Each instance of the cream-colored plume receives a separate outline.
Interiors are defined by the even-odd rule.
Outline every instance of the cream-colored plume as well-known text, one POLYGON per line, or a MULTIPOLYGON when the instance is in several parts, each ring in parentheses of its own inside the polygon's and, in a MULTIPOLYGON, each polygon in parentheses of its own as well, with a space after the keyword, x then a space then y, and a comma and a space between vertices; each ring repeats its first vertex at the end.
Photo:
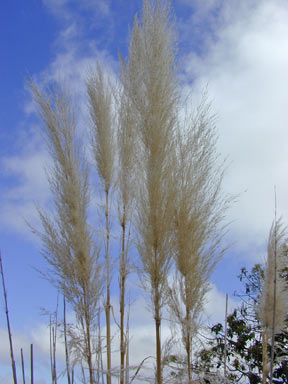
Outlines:
POLYGON ((287 235, 286 228, 284 228, 281 220, 277 220, 276 223, 274 221, 271 227, 269 236, 267 254, 267 258, 264 275, 264 280, 262 292, 259 300, 259 304, 257 308, 257 312, 261 323, 270 338, 272 334, 273 319, 274 297, 274 279, 276 279, 276 292, 275 315, 275 333, 281 332, 284 326, 284 322, 288 312, 288 305, 287 284, 283 276, 283 270, 287 265, 287 235), (276 271, 276 277, 275 274, 275 269, 276 271))

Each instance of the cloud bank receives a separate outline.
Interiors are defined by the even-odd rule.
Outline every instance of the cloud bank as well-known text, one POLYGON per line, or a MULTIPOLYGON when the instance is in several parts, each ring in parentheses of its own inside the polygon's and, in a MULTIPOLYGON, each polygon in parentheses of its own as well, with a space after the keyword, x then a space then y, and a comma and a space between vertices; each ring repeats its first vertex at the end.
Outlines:
POLYGON ((208 84, 209 93, 213 103, 214 110, 218 115, 219 140, 220 150, 224 157, 228 155, 229 166, 225 181, 225 191, 234 194, 239 194, 238 201, 231 209, 229 217, 233 222, 231 226, 232 235, 237 242, 236 247, 251 260, 258 261, 260 254, 265 247, 271 223, 274 217, 274 185, 276 185, 278 213, 287 218, 288 208, 287 192, 288 187, 285 175, 288 165, 287 145, 288 135, 288 118, 287 109, 288 91, 285 85, 288 80, 288 54, 286 37, 288 33, 288 5, 282 1, 260 1, 231 2, 211 1, 204 6, 199 5, 198 11, 193 13, 192 20, 214 10, 214 31, 204 36, 205 53, 189 52, 183 61, 183 71, 187 89, 193 91, 196 99, 202 88, 208 84), (189 79, 193 79, 192 85, 189 79))

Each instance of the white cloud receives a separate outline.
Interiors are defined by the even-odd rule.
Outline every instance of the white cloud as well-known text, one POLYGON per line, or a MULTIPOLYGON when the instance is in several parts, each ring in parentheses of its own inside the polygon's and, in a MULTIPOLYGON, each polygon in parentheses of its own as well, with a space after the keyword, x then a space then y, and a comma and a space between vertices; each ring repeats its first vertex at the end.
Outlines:
POLYGON ((207 82, 214 109, 219 115, 218 127, 220 135, 219 146, 224 157, 228 154, 231 165, 226 176, 225 189, 232 193, 240 194, 238 201, 230 212, 229 218, 234 221, 231 226, 233 235, 238 241, 238 248, 247 251, 258 253, 260 246, 264 247, 274 212, 274 184, 278 188, 278 211, 286 215, 288 211, 287 196, 288 189, 285 176, 288 165, 288 159, 286 145, 288 138, 288 120, 287 107, 288 91, 285 85, 288 81, 288 55, 286 47, 286 37, 288 33, 288 9, 283 1, 264 1, 260 2, 248 1, 239 8, 238 4, 223 6, 219 18, 226 21, 222 25, 218 25, 213 42, 209 42, 205 55, 197 56, 194 52, 187 56, 185 63, 186 79, 195 78, 193 85, 196 95, 207 82))
MULTIPOLYGON (((208 318, 210 324, 214 324, 218 322, 224 322, 225 317, 226 295, 218 290, 215 284, 211 284, 211 288, 207 295, 206 300, 204 312, 208 318)), ((239 304, 239 302, 235 301, 232 297, 228 297, 228 313, 231 313, 239 304)))
POLYGON ((10 231, 30 237, 32 234, 25 221, 29 222, 33 225, 37 225, 38 221, 38 215, 36 209, 36 204, 44 205, 48 202, 50 194, 46 175, 44 169, 49 166, 49 159, 38 134, 34 131, 30 131, 26 134, 22 135, 17 144, 18 152, 9 156, 1 158, 0 163, 0 167, 2 174, 7 181, 1 191, 0 195, 1 199, 0 216, 0 227, 2 231, 10 231))
POLYGON ((30 199, 34 197, 39 196, 43 197, 47 196, 47 183, 46 176, 43 169, 45 163, 49 163, 46 154, 43 152, 26 153, 26 152, 19 156, 13 156, 3 159, 2 163, 5 173, 11 173, 19 176, 23 180, 23 184, 10 189, 6 196, 11 200, 17 201, 19 199, 30 199))

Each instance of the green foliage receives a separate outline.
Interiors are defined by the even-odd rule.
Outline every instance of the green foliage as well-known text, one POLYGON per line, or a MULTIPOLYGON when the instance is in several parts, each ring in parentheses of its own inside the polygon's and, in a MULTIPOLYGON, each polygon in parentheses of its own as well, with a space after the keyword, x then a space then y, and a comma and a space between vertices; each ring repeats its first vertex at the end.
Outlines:
MULTIPOLYGON (((231 313, 227 319, 227 366, 228 378, 233 382, 256 384, 262 383, 262 345, 261 334, 262 330, 255 311, 255 307, 261 288, 261 281, 263 278, 263 267, 257 263, 249 272, 246 268, 242 268, 238 279, 244 283, 244 292, 236 295, 242 299, 242 305, 231 313)), ((198 371, 211 372, 216 372, 224 369, 224 355, 225 343, 224 326, 220 323, 211 326, 211 338, 207 344, 207 346, 198 353, 196 363, 194 369, 198 371)), ((273 374, 273 383, 288 383, 288 360, 287 356, 288 348, 288 336, 287 332, 282 332, 276 336, 275 357, 275 366, 273 374)), ((271 346, 268 344, 268 354, 271 354, 271 346)))
POLYGON ((256 301, 260 292, 261 292, 261 282, 264 278, 264 270, 260 264, 255 264, 252 268, 250 272, 244 267, 241 268, 241 272, 239 276, 238 277, 241 282, 243 281, 245 285, 245 293, 248 297, 254 301, 256 301))

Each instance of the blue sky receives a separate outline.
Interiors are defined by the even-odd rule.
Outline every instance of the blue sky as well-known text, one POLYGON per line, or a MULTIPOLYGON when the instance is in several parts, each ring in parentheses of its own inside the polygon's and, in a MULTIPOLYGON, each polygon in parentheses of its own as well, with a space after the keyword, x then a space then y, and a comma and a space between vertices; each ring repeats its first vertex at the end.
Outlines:
MULTIPOLYGON (((230 230, 227 240, 231 243, 231 247, 213 275, 213 286, 206 312, 214 315, 213 319, 220 320, 226 291, 231 295, 238 286, 237 276, 242 266, 250 266, 264 259, 266 243, 274 212, 274 185, 277 186, 278 210, 287 224, 288 202, 287 170, 288 166, 287 144, 288 134, 288 52, 287 47, 288 25, 288 6, 285 0, 242 1, 208 0, 174 0, 173 5, 179 37, 179 53, 178 58, 179 78, 184 94, 192 92, 192 99, 195 104, 203 88, 207 83, 214 110, 218 114, 219 150, 229 163, 225 184, 226 192, 240 195, 229 212, 230 230)), ((3 0, 0 6, 0 78, 0 244, 4 265, 13 333, 18 354, 21 346, 27 349, 31 341, 35 343, 39 367, 45 366, 48 356, 44 341, 47 336, 46 319, 40 316, 40 306, 53 311, 57 294, 45 280, 41 279, 35 269, 46 270, 39 252, 41 246, 28 229, 24 219, 38 225, 35 204, 46 207, 49 203, 49 193, 44 168, 49 161, 40 133, 40 124, 24 80, 32 75, 40 85, 56 79, 64 81, 78 100, 80 130, 85 130, 86 120, 85 80, 87 72, 98 60, 113 76, 119 74, 118 51, 125 57, 134 15, 141 7, 141 0, 3 0)), ((140 334, 153 334, 153 319, 146 313, 136 319, 134 345, 136 352, 140 334)), ((8 383, 10 374, 8 343, 4 341, 0 347, 0 384, 8 383)), ((4 313, 1 304, 0 325, 1 340, 7 340, 4 313)), ((37 384, 48 383, 45 372, 39 370, 37 384)), ((135 312, 144 306, 140 300, 135 306, 135 312)), ((142 348, 150 354, 149 339, 144 349, 142 339, 142 348)), ((143 355, 135 353, 135 361, 143 355)))

